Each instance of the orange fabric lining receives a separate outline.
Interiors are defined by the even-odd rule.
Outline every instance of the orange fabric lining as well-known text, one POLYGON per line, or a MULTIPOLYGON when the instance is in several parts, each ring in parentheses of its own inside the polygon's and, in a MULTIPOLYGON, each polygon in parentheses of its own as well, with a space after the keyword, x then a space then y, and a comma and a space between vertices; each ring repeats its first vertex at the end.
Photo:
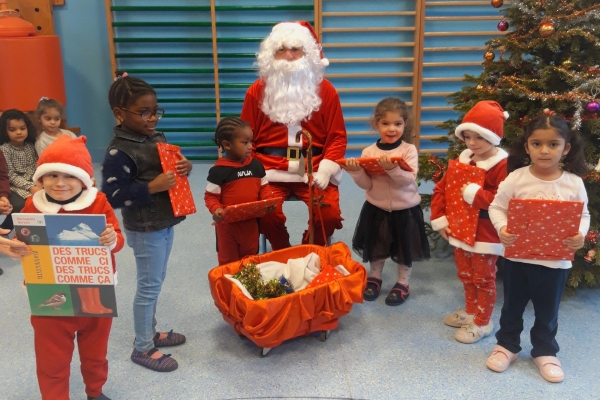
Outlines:
POLYGON ((241 260, 214 268, 208 273, 211 294, 217 307, 222 314, 225 321, 232 325, 236 332, 247 337, 260 347, 274 348, 286 340, 321 330, 331 330, 337 327, 339 318, 349 313, 354 303, 362 303, 364 290, 366 285, 366 270, 361 264, 353 260, 349 248, 343 243, 339 242, 327 247, 312 245, 300 245, 269 253, 246 257, 241 260), (322 265, 342 265, 349 271, 350 275, 323 284, 274 299, 260 300, 250 300, 230 281, 223 275, 237 273, 243 265, 253 262, 257 264, 268 261, 276 261, 286 263, 288 259, 303 257, 312 252, 318 253, 322 265))

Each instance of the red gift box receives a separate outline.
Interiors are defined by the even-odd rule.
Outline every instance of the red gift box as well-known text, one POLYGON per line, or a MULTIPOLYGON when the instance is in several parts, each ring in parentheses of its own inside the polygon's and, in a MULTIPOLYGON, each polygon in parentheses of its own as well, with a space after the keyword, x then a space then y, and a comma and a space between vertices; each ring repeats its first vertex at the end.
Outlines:
POLYGON ((468 164, 462 163, 457 160, 450 160, 446 176, 446 216, 448 220, 449 226, 451 236, 471 246, 475 243, 479 214, 479 209, 474 207, 466 202, 463 197, 462 190, 463 186, 472 183, 482 186, 484 185, 486 171, 478 167, 468 164))
POLYGON ((217 223, 231 223, 253 218, 259 218, 265 215, 267 208, 275 206, 282 201, 282 198, 278 197, 276 198, 266 199, 233 205, 226 206, 223 213, 224 219, 217 223))
POLYGON ((175 217, 183 216, 195 213, 196 209, 189 183, 187 176, 180 176, 176 170, 176 162, 180 159, 178 155, 181 149, 177 146, 165 143, 157 143, 158 151, 162 167, 164 173, 170 171, 174 172, 176 179, 175 186, 168 190, 168 192, 175 217))
POLYGON ((513 245, 506 247, 504 257, 509 258, 544 260, 573 260, 575 252, 562 243, 564 239, 574 236, 578 233, 583 210, 584 203, 579 201, 544 200, 540 199, 511 199, 509 202, 507 232, 520 235, 513 245))
MULTIPOLYGON (((363 158, 356 158, 356 160, 359 164, 365 171, 368 175, 379 175, 386 174, 385 170, 378 164, 379 158, 377 157, 367 157, 363 158)), ((406 171, 412 172, 414 170, 406 162, 402 157, 390 157, 391 162, 397 162, 400 168, 406 171)), ((341 159, 336 161, 340 166, 346 166, 346 159, 341 159)))
POLYGON ((326 265, 317 276, 315 276, 311 282, 306 287, 309 288, 317 286, 324 283, 327 283, 336 279, 344 277, 344 275, 338 271, 331 265, 326 265))

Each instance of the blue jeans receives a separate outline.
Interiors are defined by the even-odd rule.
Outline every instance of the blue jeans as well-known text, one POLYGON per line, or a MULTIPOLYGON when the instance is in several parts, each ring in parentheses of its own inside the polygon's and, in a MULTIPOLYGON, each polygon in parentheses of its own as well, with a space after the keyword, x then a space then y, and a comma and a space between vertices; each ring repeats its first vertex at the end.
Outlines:
POLYGON ((136 338, 135 347, 138 351, 145 352, 154 348, 153 339, 156 333, 155 329, 157 322, 155 317, 158 298, 166 275, 167 266, 174 235, 174 227, 154 232, 138 232, 125 230, 128 245, 133 249, 137 268, 137 288, 133 304, 134 328, 136 338))

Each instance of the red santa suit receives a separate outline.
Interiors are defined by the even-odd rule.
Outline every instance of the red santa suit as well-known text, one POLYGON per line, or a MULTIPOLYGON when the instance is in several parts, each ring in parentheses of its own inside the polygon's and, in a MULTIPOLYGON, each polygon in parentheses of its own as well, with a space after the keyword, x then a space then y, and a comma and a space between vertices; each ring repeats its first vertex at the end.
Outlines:
MULTIPOLYGON (((344 157, 347 143, 347 137, 339 97, 335 89, 328 80, 323 80, 320 85, 319 96, 322 100, 321 107, 298 125, 287 125, 273 121, 261 110, 261 102, 263 98, 265 83, 260 78, 248 89, 242 110, 241 119, 249 123, 254 133, 253 144, 253 156, 265 166, 267 179, 271 185, 275 197, 287 198, 292 192, 308 205, 309 200, 308 187, 303 176, 298 173, 299 166, 298 155, 308 147, 303 136, 298 144, 295 139, 298 131, 304 129, 312 135, 313 161, 313 171, 318 172, 320 167, 333 171, 330 177, 330 184, 323 190, 316 190, 317 196, 323 195, 321 212, 325 233, 323 238, 320 214, 314 209, 314 223, 315 243, 325 245, 328 237, 332 235, 335 229, 341 229, 341 212, 339 206, 339 192, 337 186, 340 183, 342 172, 334 161, 344 157)), ((260 222, 261 231, 271 243, 273 250, 289 246, 289 235, 285 226, 286 219, 280 204, 275 211, 262 218, 260 222)), ((308 243, 308 229, 303 236, 303 243, 308 243)))
MULTIPOLYGON (((483 187, 472 183, 467 185, 463 193, 464 201, 481 211, 477 222, 477 229, 474 246, 471 246, 449 235, 449 243, 455 247, 455 260, 458 271, 458 276, 464 286, 466 299, 465 311, 469 314, 475 314, 475 324, 482 326, 487 325, 495 304, 496 294, 495 282, 496 268, 496 260, 502 253, 502 247, 498 235, 489 218, 487 211, 496 193, 498 186, 507 176, 506 160, 508 155, 503 149, 497 148, 496 154, 484 161, 475 162, 470 159, 473 155, 471 150, 465 149, 459 157, 459 162, 472 165, 487 170, 483 187)), ((433 230, 437 231, 449 226, 445 211, 446 199, 445 193, 446 187, 446 175, 436 184, 431 201, 431 223, 433 230)))
MULTIPOLYGON (((42 400, 69 400, 69 388, 70 366, 76 337, 81 364, 81 368, 86 394, 94 398, 100 396, 108 374, 107 347, 113 317, 58 317, 30 316, 34 332, 34 345, 36 357, 36 371, 42 400)), ((91 214, 106 215, 106 224, 112 224, 117 237, 115 242, 110 248, 113 265, 113 271, 116 275, 116 265, 114 255, 124 246, 124 241, 117 218, 105 195, 92 186, 91 176, 93 169, 90 156, 85 149, 85 137, 71 139, 66 135, 62 135, 44 151, 38 162, 38 167, 33 177, 34 182, 41 183, 42 176, 50 172, 64 172, 79 178, 86 187, 77 198, 66 204, 60 204, 50 201, 46 196, 46 192, 42 189, 26 199, 22 213, 69 214, 91 214)))

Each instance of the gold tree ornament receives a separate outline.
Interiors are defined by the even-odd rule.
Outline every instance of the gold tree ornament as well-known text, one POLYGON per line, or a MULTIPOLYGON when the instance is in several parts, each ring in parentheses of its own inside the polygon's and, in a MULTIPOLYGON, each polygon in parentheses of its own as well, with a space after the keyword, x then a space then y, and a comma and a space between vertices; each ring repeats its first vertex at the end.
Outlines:
POLYGON ((567 59, 561 63, 561 66, 566 69, 570 69, 573 65, 573 63, 571 59, 567 59))
POLYGON ((495 55, 493 51, 489 50, 484 54, 484 58, 486 62, 490 62, 494 60, 495 59, 495 55))
POLYGON ((497 8, 499 8, 503 6, 503 0, 491 0, 491 3, 492 7, 497 8))
POLYGON ((480 84, 479 84, 475 87, 477 88, 475 89, 480 91, 484 89, 484 86, 480 84))
POLYGON ((540 36, 541 36, 545 38, 549 37, 554 34, 555 30, 555 25, 551 22, 545 22, 540 26, 539 30, 540 36))

